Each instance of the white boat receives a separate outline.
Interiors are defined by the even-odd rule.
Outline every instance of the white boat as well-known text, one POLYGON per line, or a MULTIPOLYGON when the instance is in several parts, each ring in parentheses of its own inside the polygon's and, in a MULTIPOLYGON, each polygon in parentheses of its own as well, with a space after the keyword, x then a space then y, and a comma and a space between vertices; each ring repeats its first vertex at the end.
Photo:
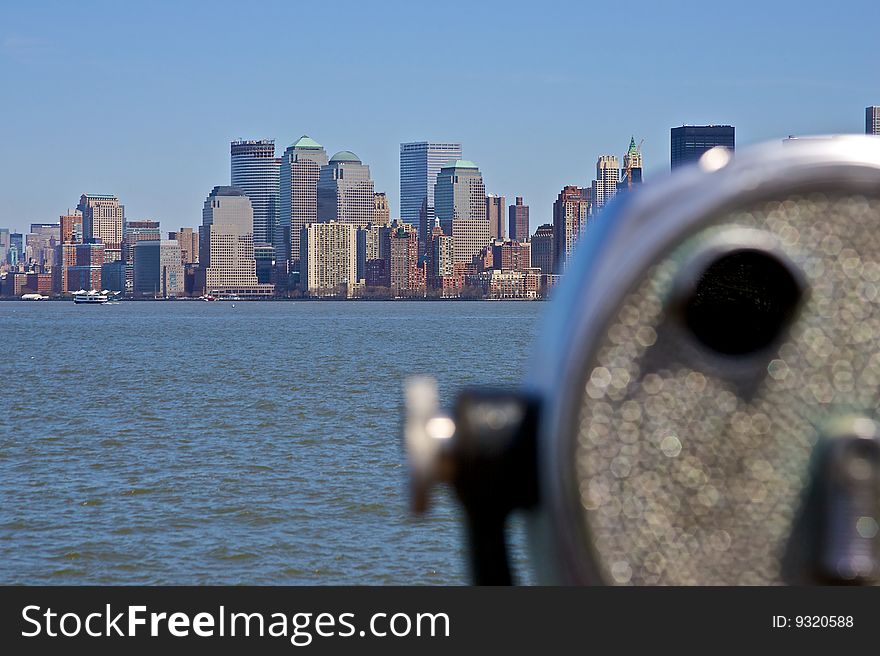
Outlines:
POLYGON ((35 301, 46 300, 50 297, 42 295, 38 293, 29 293, 21 295, 21 300, 30 301, 35 301))
POLYGON ((107 292, 94 290, 88 291, 81 290, 75 293, 74 298, 74 302, 77 304, 104 304, 108 302, 109 297, 107 292))

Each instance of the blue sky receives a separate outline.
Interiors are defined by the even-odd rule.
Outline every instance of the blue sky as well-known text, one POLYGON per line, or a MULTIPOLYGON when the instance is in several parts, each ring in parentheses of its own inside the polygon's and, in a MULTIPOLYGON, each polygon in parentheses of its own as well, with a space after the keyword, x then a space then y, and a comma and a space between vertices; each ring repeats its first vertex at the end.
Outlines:
POLYGON ((615 2, 613 7, 583 2, 360 2, 186 2, 49 2, 4 0, 0 6, 0 193, 0 226, 24 231, 30 222, 53 221, 84 192, 117 193, 130 219, 159 218, 164 230, 200 224, 201 205, 212 186, 229 182, 229 140, 236 138, 275 138, 280 150, 305 132, 326 146, 329 153, 350 148, 370 165, 377 190, 388 191, 394 216, 399 209, 399 142, 425 139, 462 141, 465 156, 481 166, 488 192, 523 196, 531 207, 532 229, 549 219, 553 200, 563 184, 589 184, 599 153, 623 154, 632 135, 642 140, 647 179, 664 174, 669 166, 669 127, 686 123, 730 123, 736 125, 738 146, 794 134, 863 132, 865 105, 880 104, 880 66, 877 59, 880 2, 864 0, 845 3, 775 0, 760 2, 615 2))

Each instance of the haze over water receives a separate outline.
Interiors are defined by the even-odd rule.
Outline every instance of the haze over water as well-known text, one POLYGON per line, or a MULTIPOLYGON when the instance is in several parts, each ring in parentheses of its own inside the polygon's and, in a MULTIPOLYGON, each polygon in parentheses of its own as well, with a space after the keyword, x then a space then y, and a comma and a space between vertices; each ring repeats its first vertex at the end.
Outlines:
MULTIPOLYGON (((413 373, 432 373, 438 378, 444 405, 449 406, 456 388, 477 384, 516 386, 521 379, 545 304, 524 302, 262 302, 128 302, 109 306, 77 306, 72 303, 0 303, 0 331, 9 353, 0 363, 0 379, 19 382, 6 388, 0 427, 0 584, 456 584, 468 582, 459 511, 441 494, 428 518, 417 523, 408 516, 406 467, 400 432, 403 379, 413 373)), ((520 537, 516 538, 517 561, 523 559, 520 537)))

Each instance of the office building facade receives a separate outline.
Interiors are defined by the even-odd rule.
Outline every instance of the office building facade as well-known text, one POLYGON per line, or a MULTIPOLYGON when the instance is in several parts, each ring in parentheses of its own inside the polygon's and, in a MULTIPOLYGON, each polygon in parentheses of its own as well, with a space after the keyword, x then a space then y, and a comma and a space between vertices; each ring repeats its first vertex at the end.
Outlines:
POLYGON ((596 169, 596 177, 591 186, 591 210, 595 212, 601 209, 608 202, 612 199, 617 192, 617 187, 619 179, 619 162, 617 157, 613 155, 603 155, 598 158, 596 169))
POLYGON ((302 228, 309 224, 318 221, 317 204, 317 188, 321 168, 329 163, 324 147, 306 135, 304 135, 286 149, 281 159, 280 174, 280 216, 278 233, 275 237, 276 262, 280 268, 299 272, 300 245, 299 241, 302 228), (289 267, 282 267, 285 262, 289 267))
POLYGON ((714 147, 721 146, 733 151, 735 150, 735 127, 728 125, 708 125, 704 126, 679 126, 671 129, 671 168, 675 169, 689 163, 698 161, 702 154, 714 147))
POLYGON ((374 187, 369 168, 352 151, 341 151, 332 156, 327 165, 321 167, 317 188, 317 222, 327 222, 334 221, 362 228, 374 221, 375 203, 374 187))
POLYGON ((77 210, 82 214, 83 241, 100 241, 104 244, 106 261, 113 261, 121 258, 121 249, 125 219, 124 214, 124 206, 119 203, 119 199, 113 195, 89 194, 82 194, 77 210))
POLYGON ((505 197, 492 194, 486 195, 486 213, 489 226, 490 239, 504 239, 505 235, 505 218, 506 210, 505 197))
POLYGON ((443 166, 462 157, 462 148, 460 143, 423 141, 423 142, 400 143, 400 219, 418 228, 421 255, 426 253, 436 219, 435 204, 435 187, 438 173, 443 166))
POLYGON ((134 246, 133 283, 134 296, 150 298, 169 298, 184 295, 184 272, 179 241, 169 239, 138 240, 134 246))
POLYGON ((435 210, 444 234, 453 237, 455 262, 469 263, 490 241, 489 222, 486 216, 486 200, 485 188, 480 170, 475 163, 465 160, 457 160, 440 169, 435 188, 435 210))
POLYGON ((555 269, 554 229, 552 224, 543 224, 537 228, 530 241, 531 250, 530 255, 532 266, 540 269, 542 274, 553 274, 555 269))
POLYGON ((279 221, 279 177, 280 161, 275 155, 275 140, 263 139, 261 140, 242 140, 232 141, 230 146, 231 166, 231 185, 245 193, 251 201, 254 218, 254 242, 258 244, 272 243, 276 226, 279 221))

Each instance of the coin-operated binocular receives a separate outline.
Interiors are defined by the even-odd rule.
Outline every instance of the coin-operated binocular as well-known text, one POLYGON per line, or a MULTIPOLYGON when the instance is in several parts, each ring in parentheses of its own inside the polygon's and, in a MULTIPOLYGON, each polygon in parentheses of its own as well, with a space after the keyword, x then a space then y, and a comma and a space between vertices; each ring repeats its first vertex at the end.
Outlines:
POLYGON ((712 585, 847 583, 873 584, 880 580, 880 177, 880 138, 856 136, 791 140, 735 153, 715 149, 664 181, 628 194, 605 210, 581 242, 550 305, 528 377, 519 391, 472 390, 461 394, 449 416, 438 411, 436 387, 428 378, 408 383, 405 435, 411 465, 414 508, 423 511, 431 485, 441 481, 452 483, 466 513, 475 583, 510 583, 504 524, 512 510, 526 511, 530 557, 538 582, 551 584, 712 585))

